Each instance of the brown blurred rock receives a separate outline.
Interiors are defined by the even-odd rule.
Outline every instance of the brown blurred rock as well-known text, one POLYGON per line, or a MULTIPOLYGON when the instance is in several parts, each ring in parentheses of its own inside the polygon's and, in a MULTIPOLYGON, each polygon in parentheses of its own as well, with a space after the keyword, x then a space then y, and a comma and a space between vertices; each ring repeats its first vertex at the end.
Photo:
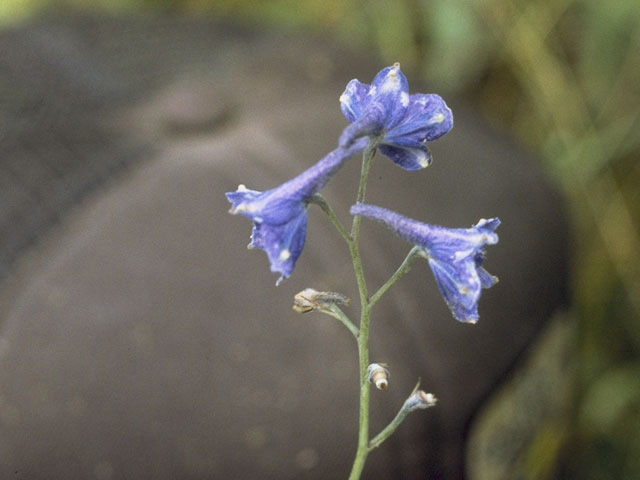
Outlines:
MULTIPOLYGON (((229 215, 224 193, 242 183, 259 190, 273 187, 312 164, 333 148, 344 122, 337 99, 351 77, 369 81, 383 65, 316 38, 250 31, 211 21, 172 17, 114 18, 47 18, 0 35, 0 88, 11 93, 11 103, 2 108, 4 151, 0 157, 8 201, 2 205, 2 259, 12 278, 2 283, 0 349, 0 477, 6 478, 63 479, 346 478, 355 449, 358 399, 356 349, 348 332, 338 323, 314 313, 299 317, 290 307, 294 294, 306 287, 340 292, 357 299, 345 248, 325 217, 312 208, 307 243, 293 276, 277 289, 263 251, 246 252, 251 222, 229 215)), ((478 326, 462 325, 451 318, 425 263, 416 266, 379 304, 372 326, 372 360, 391 364, 392 380, 386 392, 372 391, 372 434, 390 421, 420 376, 423 388, 439 397, 438 407, 413 414, 394 436, 370 456, 364 478, 462 478, 464 436, 472 414, 495 387, 563 299, 565 284, 565 233, 560 200, 527 156, 482 124, 482 120, 453 103, 455 130, 433 145, 434 165, 422 172, 408 174, 382 158, 375 160, 368 200, 422 220, 452 226, 469 226, 482 217, 501 217, 500 244, 489 249, 486 265, 502 282, 483 295, 478 326)), ((364 223, 364 261, 371 286, 378 285, 392 273, 409 247, 378 226, 364 223)), ((343 218, 353 200, 360 162, 355 158, 323 192, 343 218)), ((358 301, 345 310, 355 318, 358 301)), ((413 92, 422 90, 410 79, 413 92)))

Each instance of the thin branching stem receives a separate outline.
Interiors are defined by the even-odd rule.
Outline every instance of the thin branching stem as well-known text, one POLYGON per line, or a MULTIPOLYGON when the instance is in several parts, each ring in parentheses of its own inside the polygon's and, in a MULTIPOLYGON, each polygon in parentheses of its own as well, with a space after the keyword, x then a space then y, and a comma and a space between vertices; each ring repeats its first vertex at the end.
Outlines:
POLYGON ((377 435, 369 442, 368 449, 370 451, 376 448, 382 444, 387 438, 393 434, 398 427, 404 420, 410 412, 404 405, 398 412, 394 419, 377 435))
POLYGON ((407 255, 396 271, 379 289, 369 300, 369 308, 371 309, 384 294, 404 275, 410 271, 412 266, 411 263, 414 257, 419 256, 422 250, 421 247, 414 246, 407 255))
POLYGON ((326 215, 347 244, 350 244, 352 241, 352 237, 340 221, 331 206, 321 194, 317 193, 309 199, 309 202, 318 205, 326 215))
POLYGON ((332 305, 331 308, 326 309, 324 308, 318 310, 327 315, 331 316, 335 318, 345 325, 357 340, 359 335, 359 330, 342 310, 336 305, 332 305))
POLYGON ((427 394, 421 391, 418 393, 419 381, 414 390, 404 403, 393 420, 377 435, 369 442, 369 452, 382 444, 387 438, 391 436, 404 420, 408 414, 415 410, 429 408, 435 406, 437 401, 432 394, 427 394))

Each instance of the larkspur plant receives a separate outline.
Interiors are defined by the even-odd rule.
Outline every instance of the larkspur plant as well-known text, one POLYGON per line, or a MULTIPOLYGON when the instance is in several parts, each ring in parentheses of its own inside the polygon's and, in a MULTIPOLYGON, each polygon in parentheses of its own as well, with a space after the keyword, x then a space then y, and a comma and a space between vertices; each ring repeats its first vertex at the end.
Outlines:
POLYGON ((434 406, 437 399, 416 386, 391 422, 372 439, 369 435, 369 403, 370 383, 381 389, 387 389, 389 372, 384 363, 369 363, 369 328, 372 309, 381 297, 409 270, 414 259, 427 258, 441 293, 456 320, 475 324, 478 320, 478 303, 482 290, 495 284, 498 280, 483 268, 484 246, 498 243, 496 229, 500 223, 499 219, 482 220, 470 228, 446 228, 418 222, 386 209, 364 203, 369 168, 377 150, 407 171, 419 170, 429 165, 432 159, 426 144, 447 133, 454 126, 451 111, 437 94, 409 94, 407 79, 396 64, 380 71, 369 86, 353 79, 340 97, 341 110, 350 123, 342 132, 336 149, 304 172, 275 188, 264 192, 252 191, 241 184, 236 191, 225 194, 232 205, 230 213, 243 215, 253 221, 250 249, 256 247, 266 251, 272 272, 280 274, 277 284, 291 275, 304 247, 307 227, 307 208, 309 204, 319 205, 348 245, 360 298, 360 320, 357 326, 338 305, 349 304, 345 296, 334 292, 321 292, 308 288, 297 294, 294 300, 294 310, 301 313, 318 311, 336 318, 346 326, 357 341, 359 358, 360 409, 357 451, 349 479, 354 480, 360 478, 367 456, 395 431, 409 413, 434 406), (360 257, 360 223, 362 218, 373 219, 383 224, 413 246, 397 270, 373 295, 369 295, 360 257), (329 204, 318 192, 356 152, 363 152, 362 170, 355 204, 350 209, 353 219, 350 232, 344 227, 329 204))

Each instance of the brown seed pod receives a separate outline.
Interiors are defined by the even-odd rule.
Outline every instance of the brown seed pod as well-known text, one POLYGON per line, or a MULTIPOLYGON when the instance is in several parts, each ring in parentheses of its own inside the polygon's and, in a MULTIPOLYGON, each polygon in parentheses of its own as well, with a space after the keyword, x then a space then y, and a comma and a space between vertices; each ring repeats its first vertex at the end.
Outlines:
POLYGON ((347 305, 350 303, 350 299, 344 295, 336 292, 317 291, 316 289, 308 288, 294 295, 294 304, 292 308, 299 313, 307 313, 316 309, 322 309, 329 310, 332 305, 342 304, 347 305))

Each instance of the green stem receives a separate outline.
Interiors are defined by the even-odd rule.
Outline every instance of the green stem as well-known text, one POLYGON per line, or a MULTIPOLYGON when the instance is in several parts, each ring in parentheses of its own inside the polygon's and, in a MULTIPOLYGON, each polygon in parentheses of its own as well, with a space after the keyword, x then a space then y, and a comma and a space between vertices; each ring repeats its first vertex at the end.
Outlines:
POLYGON ((356 202, 360 203, 364 202, 366 193, 367 181, 370 168, 373 159, 375 155, 379 139, 376 138, 371 140, 371 141, 363 153, 363 161, 361 169, 361 176, 357 196, 356 202))
POLYGON ((411 262, 415 256, 419 255, 422 247, 414 246, 407 255, 396 271, 378 291, 373 295, 371 297, 369 301, 369 308, 371 309, 375 304, 400 278, 411 270, 411 262))
MULTIPOLYGON (((369 172, 373 157, 375 156, 376 151, 377 141, 372 140, 366 149, 363 154, 363 161, 361 171, 361 176, 356 201, 356 203, 363 203, 365 199, 367 182, 369 172)), ((359 232, 360 220, 360 216, 355 216, 352 225, 351 236, 354 240, 357 244, 357 236, 359 232)))
POLYGON ((352 242, 352 238, 340 221, 335 213, 333 209, 322 195, 317 193, 309 199, 309 202, 318 205, 326 215, 342 237, 348 245, 352 242))
MULTIPOLYGON (((361 324, 366 312, 368 319, 368 295, 359 248, 359 238, 361 217, 356 214, 353 219, 349 244, 349 248, 353 264, 361 302, 361 324)), ((376 151, 376 142, 372 141, 364 152, 362 165, 361 174, 356 203, 360 203, 364 202, 366 191, 366 186, 371 163, 376 151)))
POLYGON ((398 427, 404 420, 410 411, 404 404, 403 406, 398 412, 395 418, 377 435, 369 442, 368 446, 368 450, 370 451, 376 448, 381 444, 392 434, 393 434, 398 427))
POLYGON ((322 312, 337 319, 345 325, 350 331, 357 340, 359 335, 359 329, 355 326, 344 312, 340 308, 333 304, 330 309, 318 309, 322 312))
POLYGON ((418 383, 411 394, 404 403, 394 419, 377 435, 369 442, 368 449, 371 451, 381 445, 387 438, 393 434, 398 427, 404 420, 408 414, 415 410, 430 408, 436 405, 436 398, 431 394, 427 394, 422 391, 417 391, 419 384, 418 383))
MULTIPOLYGON (((369 406, 370 390, 367 375, 367 370, 369 363, 369 338, 370 310, 366 285, 359 248, 359 238, 360 216, 354 216, 351 232, 351 240, 348 244, 353 264, 361 302, 361 315, 358 339, 358 347, 360 380, 360 404, 358 446, 349 480, 359 480, 369 451, 368 445, 369 441, 369 406)), ((366 187, 370 166, 376 151, 376 142, 372 141, 364 153, 359 187, 357 197, 357 203, 361 203, 365 200, 366 187)))
MULTIPOLYGON (((317 193, 309 199, 309 202, 318 205, 326 215, 350 248, 354 240, 340 221, 331 206, 321 194, 317 193)), ((333 305, 330 309, 319 309, 324 313, 337 319, 343 323, 358 340, 359 333, 358 329, 337 305, 333 305)))
POLYGON ((360 406, 359 423, 358 446, 349 480, 359 480, 369 451, 368 445, 369 441, 369 405, 370 391, 369 384, 366 374, 369 363, 368 341, 369 335, 369 313, 367 307, 367 313, 362 315, 360 329, 360 333, 358 339, 358 346, 360 373, 360 406))

